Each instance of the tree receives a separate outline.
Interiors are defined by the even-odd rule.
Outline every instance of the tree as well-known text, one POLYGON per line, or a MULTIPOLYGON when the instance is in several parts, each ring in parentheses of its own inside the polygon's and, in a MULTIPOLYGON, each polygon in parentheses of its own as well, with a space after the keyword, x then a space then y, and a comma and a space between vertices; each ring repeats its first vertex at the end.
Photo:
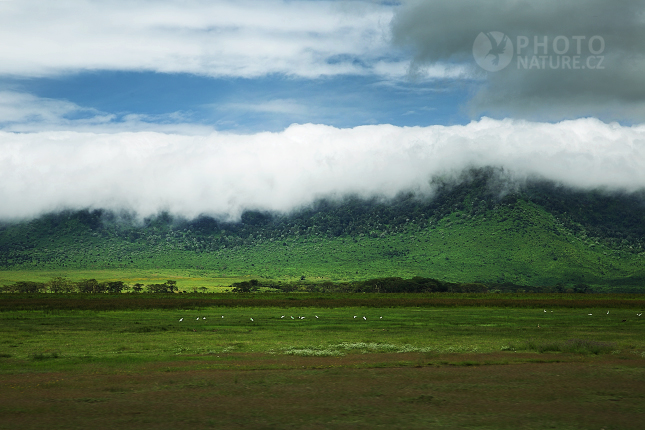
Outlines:
POLYGON ((46 284, 44 283, 28 281, 20 281, 10 285, 2 287, 2 292, 15 293, 34 293, 45 292, 47 288, 46 284))
POLYGON ((240 282, 238 283, 234 283, 231 285, 232 289, 232 292, 239 293, 249 293, 253 291, 257 291, 259 286, 259 282, 255 279, 253 280, 240 282))
POLYGON ((75 288, 75 286, 69 279, 61 277, 56 277, 47 282, 47 287, 51 293, 68 293, 72 292, 75 288))
MULTIPOLYGON (((150 284, 145 287, 151 293, 173 293, 178 290, 178 288, 175 281, 168 281, 163 284, 150 284)), ((135 284, 135 290, 137 287, 135 284)))
POLYGON ((166 283, 168 292, 172 293, 176 291, 178 291, 177 282, 173 280, 167 280, 166 283))
POLYGON ((87 279, 79 281, 76 283, 76 287, 80 293, 98 293, 99 291, 99 284, 97 280, 95 279, 87 279))
POLYGON ((135 283, 133 287, 132 288, 134 292, 139 293, 143 290, 144 284, 139 283, 135 283))
POLYGON ((590 287, 589 286, 585 284, 580 283, 576 285, 575 285, 573 289, 575 293, 587 293, 590 291, 590 287))
POLYGON ((162 293, 166 291, 166 285, 164 284, 150 284, 146 286, 147 291, 150 293, 162 293))
POLYGON ((121 293, 121 292, 125 287, 125 285, 123 281, 113 281, 107 283, 107 292, 112 294, 116 294, 121 293))

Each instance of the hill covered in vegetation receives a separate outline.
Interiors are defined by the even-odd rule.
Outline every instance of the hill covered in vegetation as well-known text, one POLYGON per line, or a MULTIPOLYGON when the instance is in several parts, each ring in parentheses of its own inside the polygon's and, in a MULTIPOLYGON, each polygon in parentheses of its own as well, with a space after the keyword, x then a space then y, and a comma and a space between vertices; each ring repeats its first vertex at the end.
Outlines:
POLYGON ((132 214, 98 210, 62 211, 19 223, 6 223, 0 226, 0 270, 45 270, 182 268, 228 276, 250 276, 264 280, 277 279, 316 281, 362 280, 381 277, 425 277, 453 282, 513 283, 519 285, 587 285, 638 291, 645 283, 645 194, 575 190, 544 181, 513 182, 496 168, 467 171, 459 178, 450 180, 438 178, 433 181, 434 194, 404 193, 390 200, 349 196, 338 199, 324 199, 288 214, 248 211, 235 223, 208 216, 187 220, 164 213, 141 221, 132 214))

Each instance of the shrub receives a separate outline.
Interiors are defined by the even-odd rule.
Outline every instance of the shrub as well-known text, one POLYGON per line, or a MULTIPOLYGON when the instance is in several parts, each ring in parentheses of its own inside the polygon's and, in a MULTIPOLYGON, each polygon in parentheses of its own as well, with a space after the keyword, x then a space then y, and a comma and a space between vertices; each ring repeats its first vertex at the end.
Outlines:
POLYGON ((609 353, 617 348, 614 343, 601 342, 583 339, 570 339, 563 342, 555 342, 539 343, 534 340, 529 340, 523 349, 536 351, 541 353, 548 352, 563 352, 579 354, 592 354, 596 355, 604 353, 609 353))

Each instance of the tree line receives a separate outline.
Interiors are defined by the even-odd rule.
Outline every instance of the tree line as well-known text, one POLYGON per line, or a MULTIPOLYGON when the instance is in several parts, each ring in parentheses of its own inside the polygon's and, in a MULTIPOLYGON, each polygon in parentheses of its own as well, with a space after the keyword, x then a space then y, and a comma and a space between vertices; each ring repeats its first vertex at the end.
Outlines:
POLYGON ((63 277, 55 277, 47 282, 19 281, 7 286, 0 287, 0 292, 9 293, 75 293, 98 294, 115 294, 127 292, 140 293, 144 292, 153 293, 174 293, 178 291, 177 282, 173 280, 169 280, 162 284, 151 284, 145 285, 141 283, 136 283, 131 286, 122 281, 110 281, 100 282, 95 279, 85 279, 75 282, 63 277))
MULTIPOLYGON (((593 293, 592 288, 585 284, 577 284, 573 286, 564 286, 560 284, 553 286, 526 286, 509 283, 487 283, 477 282, 463 283, 443 281, 431 278, 415 277, 408 279, 397 277, 374 278, 368 280, 345 282, 310 282, 304 276, 297 282, 279 282, 267 280, 260 281, 256 279, 230 284, 229 289, 235 293, 250 293, 269 290, 280 292, 341 293, 593 293)), ((95 279, 86 279, 74 282, 64 277, 56 277, 47 282, 20 281, 0 288, 0 292, 9 293, 75 293, 98 294, 141 293, 165 293, 170 294, 179 292, 177 281, 169 280, 162 284, 148 284, 136 283, 131 286, 121 281, 111 281, 99 282, 95 279)), ((206 292, 206 287, 192 289, 196 291, 206 292)))
POLYGON ((300 282, 291 282, 287 283, 266 281, 261 282, 255 279, 232 284, 230 287, 232 292, 241 293, 248 293, 257 291, 261 288, 270 288, 285 292, 345 293, 416 293, 449 292, 484 293, 489 291, 485 284, 477 283, 455 283, 445 282, 431 278, 415 277, 411 279, 405 279, 398 277, 387 277, 385 278, 376 278, 363 281, 343 282, 308 282, 301 278, 300 282))
POLYGON ((229 288, 235 293, 250 293, 258 291, 262 288, 267 289, 272 289, 283 292, 345 293, 590 293, 594 291, 587 285, 581 283, 571 287, 565 287, 560 284, 553 286, 526 286, 509 283, 487 283, 477 282, 463 283, 443 281, 431 278, 415 277, 408 279, 397 277, 374 278, 369 280, 346 282, 307 282, 304 276, 297 282, 290 282, 284 283, 280 282, 252 280, 231 284, 229 288))

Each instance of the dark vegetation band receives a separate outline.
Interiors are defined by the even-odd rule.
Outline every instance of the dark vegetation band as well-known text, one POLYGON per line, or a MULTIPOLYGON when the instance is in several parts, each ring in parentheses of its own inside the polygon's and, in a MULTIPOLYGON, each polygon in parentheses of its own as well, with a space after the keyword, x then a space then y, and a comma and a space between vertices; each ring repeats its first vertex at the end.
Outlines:
MULTIPOLYGON (((406 279, 398 277, 376 278, 363 281, 339 282, 307 282, 303 276, 300 281, 288 282, 255 279, 231 284, 228 291, 235 293, 275 292, 338 293, 501 293, 593 293, 593 289, 583 283, 566 288, 560 284, 553 286, 526 286, 509 283, 463 283, 447 282, 431 278, 417 277, 406 279)), ((158 283, 145 285, 141 283, 130 285, 122 281, 113 281, 99 282, 95 279, 86 279, 75 282, 63 277, 56 277, 47 282, 21 281, 0 288, 1 293, 55 293, 111 294, 128 293, 178 294, 206 292, 206 287, 193 288, 192 291, 181 290, 175 280, 169 280, 162 284, 158 283)))
POLYGON ((443 307, 522 308, 599 308, 603 309, 616 308, 641 309, 645 308, 645 300, 629 295, 608 295, 580 296, 573 298, 561 295, 545 296, 532 299, 530 294, 526 298, 509 297, 483 298, 478 295, 460 298, 451 297, 412 295, 408 297, 358 297, 354 295, 336 295, 331 297, 291 296, 286 297, 268 294, 254 295, 241 295, 234 297, 219 294, 209 295, 200 298, 178 295, 170 296, 148 295, 104 295, 100 298, 74 295, 35 294, 26 296, 8 295, 0 297, 0 312, 21 310, 34 311, 102 311, 125 310, 166 309, 188 310, 216 307, 324 308, 334 308, 355 307, 378 308, 415 307, 423 308, 443 307))

